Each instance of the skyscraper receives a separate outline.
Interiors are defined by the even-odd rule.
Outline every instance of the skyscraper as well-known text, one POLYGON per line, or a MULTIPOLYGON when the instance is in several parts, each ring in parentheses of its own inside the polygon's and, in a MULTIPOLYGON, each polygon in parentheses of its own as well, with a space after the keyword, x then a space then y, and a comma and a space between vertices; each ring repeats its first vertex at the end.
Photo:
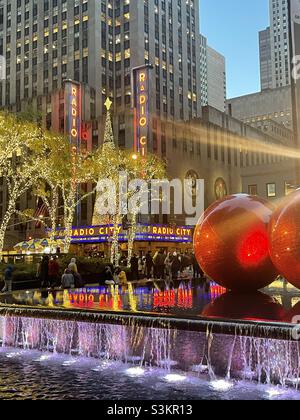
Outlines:
POLYGON ((290 85, 291 81, 290 66, 290 54, 289 31, 289 21, 288 0, 270 0, 271 36, 272 69, 273 84, 273 88, 290 85))
POLYGON ((289 23, 288 0, 269 0, 270 4, 270 27, 260 33, 260 49, 261 71, 261 86, 263 90, 269 87, 273 89, 291 85, 290 61, 289 23), (267 63, 271 63, 271 71, 270 69, 267 63), (270 38, 270 43, 268 46, 268 38, 270 38))
POLYGON ((272 61, 271 42, 271 38, 270 27, 269 27, 259 33, 259 37, 260 59, 260 70, 261 86, 261 90, 272 89, 273 85, 272 72, 272 61))
POLYGON ((208 95, 208 105, 213 107, 225 113, 227 87, 226 82, 226 64, 225 57, 212 48, 208 46, 207 49, 207 61, 208 95))
POLYGON ((225 57, 209 46, 207 42, 207 38, 200 34, 200 44, 199 42, 200 55, 201 88, 201 100, 202 106, 210 106, 224 112, 226 107, 226 97, 227 93, 226 76, 226 62, 225 57))
MULTIPOLYGON (((124 1, 114 0, 48 0, 44 1, 28 0, 20 1, 0 0, 0 52, 6 55, 7 67, 7 81, 2 84, 0 92, 0 105, 20 110, 28 102, 39 108, 47 116, 48 126, 61 126, 62 123, 53 122, 53 113, 64 104, 55 102, 53 106, 53 94, 63 88, 63 79, 71 79, 84 84, 83 110, 85 120, 95 120, 104 113, 104 103, 107 95, 113 100, 115 116, 119 116, 118 125, 127 127, 123 146, 129 146, 128 139, 132 137, 131 124, 126 123, 132 103, 131 73, 133 68, 147 64, 153 64, 150 74, 151 92, 149 112, 152 117, 151 124, 155 129, 161 120, 187 120, 201 115, 200 75, 197 44, 199 33, 199 9, 198 0, 180 0, 175 2, 163 0, 128 0, 124 1)), ((156 149, 156 138, 151 134, 151 148, 156 149)))

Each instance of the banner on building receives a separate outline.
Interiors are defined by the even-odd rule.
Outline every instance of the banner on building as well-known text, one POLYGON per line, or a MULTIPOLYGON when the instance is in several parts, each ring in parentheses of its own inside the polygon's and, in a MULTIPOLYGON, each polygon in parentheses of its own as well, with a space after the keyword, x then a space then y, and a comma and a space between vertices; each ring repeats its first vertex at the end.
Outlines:
POLYGON ((148 65, 132 69, 132 86, 133 98, 134 120, 135 151, 145 157, 149 146, 150 120, 149 110, 150 94, 150 71, 153 67, 149 65, 148 65))

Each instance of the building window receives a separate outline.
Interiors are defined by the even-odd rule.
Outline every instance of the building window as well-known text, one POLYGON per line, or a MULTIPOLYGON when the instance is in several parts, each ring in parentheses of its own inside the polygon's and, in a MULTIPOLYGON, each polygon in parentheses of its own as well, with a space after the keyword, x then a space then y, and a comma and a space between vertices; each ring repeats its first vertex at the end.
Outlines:
POLYGON ((267 196, 268 198, 272 198, 276 197, 276 184, 274 183, 271 183, 267 184, 267 196))
POLYGON ((285 182, 285 194, 286 196, 294 192, 295 192, 296 188, 294 184, 291 182, 285 182))
POLYGON ((258 189, 257 185, 249 185, 248 188, 248 194, 252 196, 257 196, 258 194, 258 189))

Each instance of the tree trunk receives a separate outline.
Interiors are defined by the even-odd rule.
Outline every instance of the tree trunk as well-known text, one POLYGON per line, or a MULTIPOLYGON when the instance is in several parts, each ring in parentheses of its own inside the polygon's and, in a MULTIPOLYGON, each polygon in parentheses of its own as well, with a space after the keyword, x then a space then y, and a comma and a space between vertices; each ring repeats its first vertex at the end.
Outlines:
POLYGON ((49 214, 51 222, 51 232, 50 239, 52 243, 53 241, 54 243, 56 234, 57 228, 57 216, 59 200, 58 190, 57 188, 53 188, 52 191, 52 197, 51 208, 49 208, 49 214))
POLYGON ((119 237, 118 230, 120 223, 120 215, 118 214, 113 217, 114 225, 114 229, 112 245, 111 250, 111 262, 116 268, 119 264, 119 257, 120 259, 119 250, 119 237))
POLYGON ((0 254, 2 254, 4 247, 5 237, 9 222, 11 218, 14 213, 16 208, 16 204, 14 200, 10 200, 8 204, 8 207, 3 218, 0 228, 0 254))
POLYGON ((65 253, 69 253, 72 237, 72 231, 73 223, 76 207, 76 192, 75 194, 72 188, 67 197, 64 194, 64 217, 65 239, 65 253))
POLYGON ((131 263, 130 262, 133 255, 134 245, 135 240, 137 231, 137 225, 136 223, 137 219, 137 215, 135 214, 131 214, 130 218, 130 222, 131 226, 128 233, 128 261, 127 265, 129 269, 131 267, 131 263))

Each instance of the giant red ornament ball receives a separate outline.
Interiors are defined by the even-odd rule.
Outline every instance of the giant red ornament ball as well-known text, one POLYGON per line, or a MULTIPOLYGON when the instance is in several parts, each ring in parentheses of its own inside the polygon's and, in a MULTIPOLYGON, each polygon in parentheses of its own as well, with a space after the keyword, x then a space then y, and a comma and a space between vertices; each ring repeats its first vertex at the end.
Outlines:
POLYGON ((300 191, 297 191, 286 198, 285 198, 273 215, 270 225, 271 258, 278 271, 293 285, 298 288, 300 288, 300 191))
POLYGON ((222 286, 232 291, 253 291, 258 290, 272 283, 278 274, 271 260, 269 250, 268 226, 274 209, 272 205, 263 199, 242 194, 238 194, 224 199, 213 204, 203 215, 196 228, 194 238, 194 246, 196 258, 205 274, 222 286))

